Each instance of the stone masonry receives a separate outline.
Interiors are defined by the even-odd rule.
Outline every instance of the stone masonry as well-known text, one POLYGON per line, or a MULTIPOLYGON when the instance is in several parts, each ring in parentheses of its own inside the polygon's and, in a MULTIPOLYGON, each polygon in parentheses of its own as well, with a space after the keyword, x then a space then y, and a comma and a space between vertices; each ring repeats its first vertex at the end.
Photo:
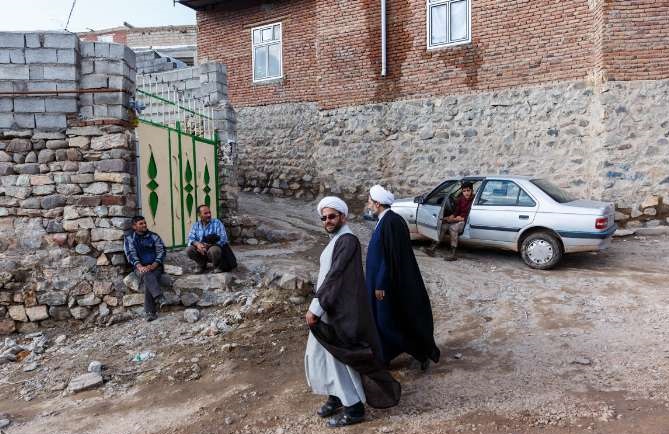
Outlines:
POLYGON ((669 80, 594 83, 583 81, 514 89, 321 110, 314 103, 284 104, 237 109, 238 135, 240 149, 239 184, 243 190, 276 195, 312 198, 320 194, 335 193, 349 199, 366 199, 367 189, 376 182, 388 185, 396 194, 409 196, 427 191, 448 176, 482 174, 526 174, 547 178, 582 197, 616 202, 620 223, 632 218, 644 225, 667 224, 669 194, 669 117, 665 104, 669 97, 669 80))
POLYGON ((80 42, 76 35, 67 33, 13 33, 0 33, 0 334, 33 330, 52 321, 71 318, 83 320, 109 314, 123 308, 124 287, 120 279, 125 262, 122 245, 123 233, 136 209, 134 178, 135 138, 129 123, 129 102, 135 87, 134 53, 122 45, 80 42))

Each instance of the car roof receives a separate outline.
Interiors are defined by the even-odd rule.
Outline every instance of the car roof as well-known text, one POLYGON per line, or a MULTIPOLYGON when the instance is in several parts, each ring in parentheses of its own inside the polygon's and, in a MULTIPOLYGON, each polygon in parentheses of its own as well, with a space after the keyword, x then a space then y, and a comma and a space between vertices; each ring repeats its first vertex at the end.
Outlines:
POLYGON ((446 180, 480 180, 485 179, 508 180, 526 180, 537 179, 533 176, 521 175, 466 175, 468 176, 454 177, 449 178, 446 180))

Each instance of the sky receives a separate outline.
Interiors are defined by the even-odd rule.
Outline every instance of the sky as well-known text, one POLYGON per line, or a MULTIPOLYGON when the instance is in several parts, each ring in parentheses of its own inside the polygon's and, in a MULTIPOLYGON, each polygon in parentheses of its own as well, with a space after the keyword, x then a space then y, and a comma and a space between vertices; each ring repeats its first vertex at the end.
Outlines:
MULTIPOLYGON (((178 4, 174 5, 172 0, 74 0, 75 4, 69 24, 68 30, 75 32, 86 31, 92 29, 96 30, 121 26, 125 21, 134 26, 139 27, 169 25, 195 24, 195 11, 178 4)), ((0 16, 0 31, 47 30, 64 30, 73 0, 0 0, 1 11, 0 16)))

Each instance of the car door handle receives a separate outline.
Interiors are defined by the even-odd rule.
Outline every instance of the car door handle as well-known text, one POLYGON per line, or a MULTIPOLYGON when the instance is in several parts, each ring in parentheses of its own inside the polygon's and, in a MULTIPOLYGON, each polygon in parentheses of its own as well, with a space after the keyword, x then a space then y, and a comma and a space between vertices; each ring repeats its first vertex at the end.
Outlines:
POLYGON ((527 215, 519 215, 519 219, 525 220, 529 219, 529 216, 527 215))

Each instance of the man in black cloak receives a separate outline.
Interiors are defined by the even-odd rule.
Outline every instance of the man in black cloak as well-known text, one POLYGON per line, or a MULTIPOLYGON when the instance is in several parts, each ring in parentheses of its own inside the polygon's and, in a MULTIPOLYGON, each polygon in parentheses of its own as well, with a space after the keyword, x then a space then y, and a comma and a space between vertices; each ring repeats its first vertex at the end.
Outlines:
POLYGON ((411 244, 408 226, 402 217, 390 210, 390 206, 394 201, 394 195, 376 184, 370 191, 368 206, 379 220, 369 243, 366 264, 366 284, 381 342, 383 361, 388 364, 401 353, 406 352, 420 362, 421 369, 426 371, 430 359, 437 364, 440 357, 440 351, 435 344, 431 305, 411 244))
POLYGON ((364 283, 360 243, 346 223, 347 206, 340 198, 326 197, 319 203, 318 208, 323 225, 332 238, 321 255, 316 295, 312 302, 306 315, 306 320, 310 330, 305 356, 305 370, 308 382, 314 393, 328 395, 328 399, 317 413, 322 417, 332 417, 344 406, 343 414, 328 420, 327 427, 342 427, 364 421, 364 402, 375 408, 387 408, 395 405, 399 402, 401 391, 400 385, 385 368, 380 358, 380 343, 364 283))

